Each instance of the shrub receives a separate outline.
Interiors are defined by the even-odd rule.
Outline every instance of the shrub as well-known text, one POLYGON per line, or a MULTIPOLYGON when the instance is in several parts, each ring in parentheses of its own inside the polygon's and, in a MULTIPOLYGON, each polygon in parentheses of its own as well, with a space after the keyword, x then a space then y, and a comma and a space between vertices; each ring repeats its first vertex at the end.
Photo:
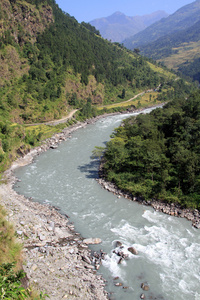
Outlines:
POLYGON ((15 299, 22 300, 28 297, 27 292, 21 285, 21 281, 19 280, 25 277, 25 273, 21 270, 15 273, 13 270, 15 263, 9 263, 5 264, 5 263, 0 266, 0 299, 15 299))

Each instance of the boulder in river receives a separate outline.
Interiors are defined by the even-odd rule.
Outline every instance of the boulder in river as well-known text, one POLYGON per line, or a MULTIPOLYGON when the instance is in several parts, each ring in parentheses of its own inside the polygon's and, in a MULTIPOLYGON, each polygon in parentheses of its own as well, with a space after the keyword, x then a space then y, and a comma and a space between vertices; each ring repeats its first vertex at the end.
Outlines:
POLYGON ((147 284, 143 283, 142 282, 141 287, 144 291, 149 291, 149 286, 147 284))
POLYGON ((122 286, 122 283, 116 283, 115 286, 122 286))
POLYGON ((83 243, 88 244, 100 244, 102 242, 100 238, 87 238, 89 239, 85 239, 84 238, 83 243))
POLYGON ((129 247, 128 250, 130 252, 135 255, 138 255, 138 251, 133 247, 129 247))
POLYGON ((118 247, 122 246, 122 243, 120 241, 116 241, 116 247, 118 247))

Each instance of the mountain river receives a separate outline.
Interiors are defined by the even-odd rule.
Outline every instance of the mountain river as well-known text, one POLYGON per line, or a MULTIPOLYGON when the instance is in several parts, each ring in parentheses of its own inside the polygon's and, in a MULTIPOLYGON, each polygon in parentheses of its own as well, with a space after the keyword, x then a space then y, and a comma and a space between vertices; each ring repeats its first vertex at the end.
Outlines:
MULTIPOLYGON (((35 201, 50 204, 61 208, 61 212, 66 213, 74 223, 76 231, 80 232, 84 238, 95 237, 101 238, 102 242, 100 245, 91 246, 92 250, 98 251, 101 249, 108 254, 99 271, 107 281, 106 289, 110 294, 111 299, 122 300, 139 300, 141 293, 145 294, 145 299, 186 300, 200 300, 200 231, 192 227, 191 223, 185 219, 178 218, 156 212, 152 208, 133 202, 122 197, 120 198, 102 188, 96 180, 98 176, 98 161, 91 159, 92 151, 96 146, 104 146, 115 128, 119 126, 122 120, 130 115, 118 115, 106 117, 73 133, 71 138, 60 144, 57 149, 48 151, 37 157, 33 163, 15 171, 15 175, 21 180, 14 188, 17 192, 31 198, 35 201), (117 240, 124 244, 124 252, 129 254, 129 259, 118 264, 119 257, 113 252, 117 240), (138 250, 139 255, 133 255, 126 249, 131 246, 138 250), (149 285, 149 291, 143 291, 140 286, 143 282, 149 285), (125 288, 115 286, 115 282, 121 282, 125 288), (114 277, 119 277, 118 281, 114 281, 114 277)), ((143 112, 149 113, 150 108, 143 112)))

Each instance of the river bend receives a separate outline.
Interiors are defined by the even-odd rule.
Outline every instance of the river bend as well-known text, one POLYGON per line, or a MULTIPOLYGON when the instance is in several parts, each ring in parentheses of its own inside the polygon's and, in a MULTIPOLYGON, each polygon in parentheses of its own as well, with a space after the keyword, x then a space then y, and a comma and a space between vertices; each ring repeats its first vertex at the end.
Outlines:
POLYGON ((98 162, 91 159, 92 150, 97 146, 104 146, 113 131, 127 115, 116 115, 101 119, 94 124, 89 125, 74 132, 71 138, 64 142, 55 150, 50 150, 37 157, 32 164, 16 170, 15 175, 21 180, 14 189, 18 192, 39 202, 46 203, 60 207, 62 212, 67 214, 74 223, 76 229, 84 238, 97 237, 102 239, 102 245, 92 246, 94 250, 102 249, 108 254, 99 271, 107 281, 106 289, 111 293, 113 299, 134 300, 140 299, 140 295, 144 292, 146 299, 185 300, 200 300, 200 231, 192 227, 189 221, 156 212, 150 207, 143 206, 124 198, 119 199, 114 195, 101 188, 97 182, 98 174, 98 162), (125 253, 128 247, 133 246, 138 250, 139 255, 135 256, 129 253, 129 260, 118 263, 119 257, 113 253, 116 241, 121 241, 125 247, 125 253), (113 279, 116 275, 119 277, 118 281, 128 288, 115 287, 113 279), (150 288, 146 293, 141 288, 141 282, 149 283, 150 288))

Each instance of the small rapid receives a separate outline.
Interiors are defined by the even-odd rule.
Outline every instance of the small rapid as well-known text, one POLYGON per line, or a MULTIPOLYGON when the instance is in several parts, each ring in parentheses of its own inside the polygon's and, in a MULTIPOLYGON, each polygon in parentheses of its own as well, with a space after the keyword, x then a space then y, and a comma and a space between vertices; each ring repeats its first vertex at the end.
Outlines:
MULTIPOLYGON (((96 146, 104 146, 113 131, 127 115, 116 115, 101 119, 94 124, 89 125, 74 132, 71 138, 61 144, 57 149, 48 151, 36 158, 32 164, 16 170, 15 174, 21 181, 16 183, 15 190, 27 197, 32 197, 34 201, 51 204, 60 208, 62 213, 66 213, 74 224, 76 229, 84 238, 95 237, 101 238, 102 244, 90 247, 96 251, 104 250, 107 254, 99 271, 107 281, 106 288, 111 294, 111 299, 138 300, 143 292, 148 299, 185 300, 200 300, 200 238, 199 231, 191 226, 190 222, 185 219, 177 218, 154 211, 151 207, 147 207, 131 201, 122 197, 120 199, 105 190, 97 183, 98 173, 98 161, 91 159, 92 151, 96 146), (116 241, 120 241, 123 246, 123 253, 129 256, 119 264, 119 257, 116 253, 120 250, 116 247, 116 241), (128 250, 129 246, 138 250, 138 255, 131 254, 128 250), (140 283, 147 283, 150 291, 143 291, 140 283), (122 283, 123 287, 114 285, 118 282, 122 283)), ((144 111, 148 113, 150 109, 144 111)))

